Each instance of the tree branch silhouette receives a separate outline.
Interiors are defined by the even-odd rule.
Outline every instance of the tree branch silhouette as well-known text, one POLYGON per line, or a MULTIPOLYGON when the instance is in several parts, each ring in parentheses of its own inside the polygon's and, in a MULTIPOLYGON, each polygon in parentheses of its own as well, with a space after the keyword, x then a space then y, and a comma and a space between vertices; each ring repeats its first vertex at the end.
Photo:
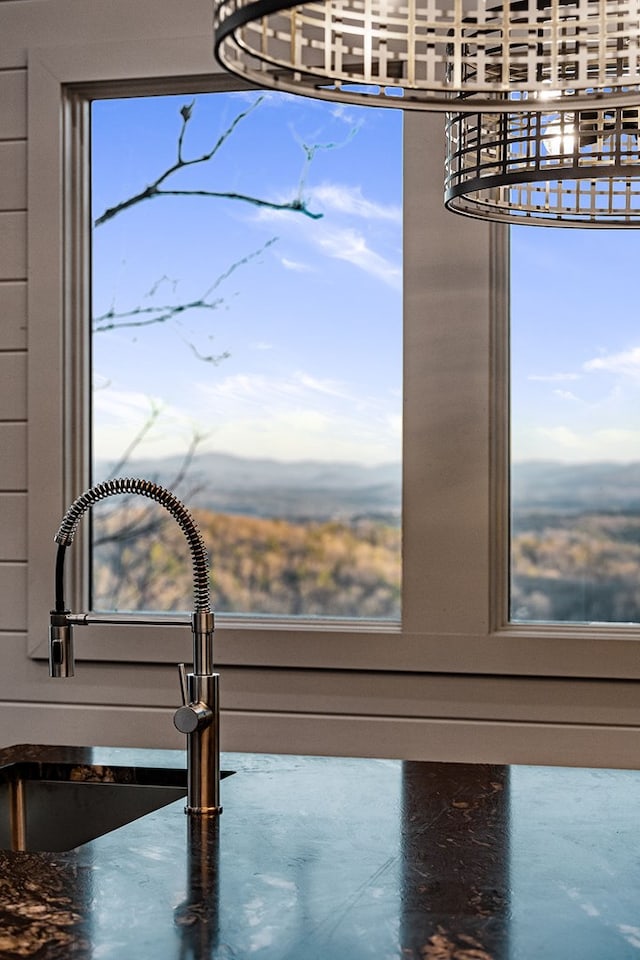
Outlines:
MULTIPOLYGON (((114 531, 107 532, 104 518, 97 509, 93 544, 94 548, 111 543, 124 543, 140 536, 158 532, 166 520, 166 515, 157 509, 157 504, 139 504, 138 498, 131 496, 123 498, 118 508, 119 525, 114 531)), ((128 464, 133 454, 158 420, 162 411, 161 406, 151 400, 151 409, 148 417, 115 464, 109 470, 109 477, 117 477, 128 464)), ((163 481, 172 491, 178 491, 188 476, 190 468, 199 446, 207 436, 203 432, 194 429, 188 446, 172 479, 163 481)), ((199 491, 198 487, 191 486, 190 492, 192 496, 199 491)), ((109 515, 109 510, 105 509, 105 515, 109 515)))
MULTIPOLYGON (((101 315, 93 319, 93 333, 109 332, 116 329, 145 327, 157 324, 163 324, 191 309, 217 310, 225 303, 225 297, 211 298, 213 293, 237 270, 257 258, 277 241, 278 237, 272 237, 258 249, 237 260, 218 276, 214 282, 200 297, 190 301, 173 304, 154 305, 144 307, 139 305, 128 310, 117 311, 113 308, 101 315)), ((215 364, 229 357, 228 352, 215 356, 199 357, 215 364)), ((155 293, 160 281, 156 281, 152 292, 155 293)), ((193 344, 187 341, 188 345, 199 355, 193 344)))
POLYGON ((120 456, 119 460, 112 466, 110 473, 112 477, 117 477, 127 464, 138 446, 141 444, 145 437, 150 431, 160 416, 162 407, 154 401, 151 401, 151 410, 149 416, 140 429, 127 446, 120 456))
POLYGON ((177 142, 177 159, 149 185, 139 192, 107 209, 93 222, 96 227, 110 220, 124 211, 144 201, 163 196, 183 196, 206 197, 214 199, 231 199, 279 211, 293 211, 314 219, 321 219, 324 214, 311 212, 301 196, 300 187, 308 165, 308 152, 305 161, 297 196, 289 202, 275 202, 253 195, 222 191, 163 189, 161 185, 180 170, 211 161, 241 122, 249 116, 263 101, 265 97, 259 97, 255 102, 235 117, 210 150, 197 157, 185 159, 183 155, 184 141, 188 125, 193 115, 195 100, 181 108, 182 123, 177 142))

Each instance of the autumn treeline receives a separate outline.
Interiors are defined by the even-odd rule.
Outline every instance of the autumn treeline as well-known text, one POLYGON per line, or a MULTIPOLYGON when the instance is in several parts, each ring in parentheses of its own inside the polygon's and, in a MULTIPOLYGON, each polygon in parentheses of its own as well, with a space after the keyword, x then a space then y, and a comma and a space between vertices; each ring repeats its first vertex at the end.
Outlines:
POLYGON ((514 517, 512 537, 512 579, 511 608, 513 620, 576 622, 640 622, 640 512, 566 514, 531 512, 518 514, 514 517))
MULTIPOLYGON (((205 510, 193 512, 211 556, 212 576, 212 599, 216 610, 237 613, 398 619, 400 615, 400 527, 395 523, 372 519, 318 522, 298 522, 214 513, 205 510)), ((186 540, 173 519, 158 515, 157 506, 141 507, 130 504, 118 510, 94 510, 94 609, 125 610, 189 610, 193 607, 191 561, 186 540)))
MULTIPOLYGON (((367 518, 361 520, 297 522, 201 511, 193 511, 211 555, 213 605, 219 612, 396 619, 400 617, 401 562, 401 535, 399 526, 390 520, 367 518)), ((640 622, 640 512, 567 514, 519 511, 512 521, 511 618, 516 621, 587 622, 640 622)), ((193 607, 191 561, 186 541, 177 524, 154 504, 143 508, 132 502, 119 510, 95 508, 94 608, 110 610, 189 610, 193 607)))

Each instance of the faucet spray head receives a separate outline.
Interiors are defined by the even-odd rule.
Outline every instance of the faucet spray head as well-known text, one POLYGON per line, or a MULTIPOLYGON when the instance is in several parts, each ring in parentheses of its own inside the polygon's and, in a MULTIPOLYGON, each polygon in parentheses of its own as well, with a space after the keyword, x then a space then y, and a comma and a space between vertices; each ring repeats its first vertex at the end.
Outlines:
POLYGON ((75 665, 72 626, 68 617, 69 611, 52 611, 50 615, 49 640, 49 675, 53 678, 67 678, 75 675, 75 665))

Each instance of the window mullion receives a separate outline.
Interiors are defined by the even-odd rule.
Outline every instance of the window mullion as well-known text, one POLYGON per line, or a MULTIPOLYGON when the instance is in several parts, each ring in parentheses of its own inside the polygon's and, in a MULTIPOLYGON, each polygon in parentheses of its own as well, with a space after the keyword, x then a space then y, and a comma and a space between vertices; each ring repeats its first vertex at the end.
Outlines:
POLYGON ((489 603, 490 505, 489 495, 490 379, 490 227, 481 223, 453 221, 442 205, 443 155, 433 145, 444 141, 442 117, 412 115, 405 117, 405 282, 404 571, 403 628, 411 633, 486 635, 490 627, 489 603))

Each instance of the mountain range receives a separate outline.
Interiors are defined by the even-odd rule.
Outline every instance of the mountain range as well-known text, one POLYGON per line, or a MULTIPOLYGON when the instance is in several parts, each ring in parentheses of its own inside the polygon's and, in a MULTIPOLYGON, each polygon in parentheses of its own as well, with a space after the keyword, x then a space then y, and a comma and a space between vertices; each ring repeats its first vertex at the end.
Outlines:
POLYGON ((625 463, 600 461, 573 464, 554 461, 533 461, 514 464, 512 469, 511 488, 511 497, 514 510, 534 510, 569 513, 588 511, 593 512, 640 512, 640 462, 634 461, 625 463))
MULTIPOLYGON (((353 519, 359 517, 378 517, 399 523, 401 498, 401 463, 366 466, 345 462, 326 462, 307 460, 284 462, 273 459, 252 459, 218 453, 204 453, 195 456, 184 479, 176 491, 190 506, 206 508, 217 512, 301 520, 353 519)), ((181 473, 183 457, 175 456, 157 460, 137 460, 129 462, 127 473, 151 479, 171 489, 175 489, 175 478, 181 473)), ((109 476, 107 464, 97 464, 96 475, 98 481, 109 476)))
MULTIPOLYGON (((303 520, 354 519, 360 517, 378 518, 399 523, 401 504, 401 464, 397 462, 373 466, 364 466, 348 462, 303 460, 291 462, 246 458, 219 453, 204 453, 195 456, 185 477, 177 489, 175 482, 181 471, 183 459, 179 456, 155 460, 130 461, 127 473, 151 479, 177 492, 189 505, 226 513, 303 520)), ((553 461, 532 461, 513 464, 511 482, 511 498, 514 511, 583 512, 640 512, 640 462, 592 462, 576 464, 553 461)), ((97 465, 96 477, 98 481, 108 476, 108 464, 97 465)))

